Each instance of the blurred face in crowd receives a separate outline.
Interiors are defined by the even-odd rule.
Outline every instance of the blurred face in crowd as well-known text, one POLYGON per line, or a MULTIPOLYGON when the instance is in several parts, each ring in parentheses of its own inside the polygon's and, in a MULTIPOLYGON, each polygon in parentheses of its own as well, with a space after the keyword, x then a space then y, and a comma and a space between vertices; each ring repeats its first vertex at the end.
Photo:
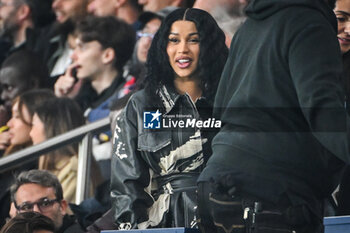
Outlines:
POLYGON ((155 34, 158 30, 161 24, 161 20, 157 18, 155 18, 146 23, 146 24, 142 30, 142 31, 138 33, 139 38, 137 50, 137 57, 140 62, 145 63, 147 59, 148 51, 152 42, 152 40, 155 34))
POLYGON ((34 145, 42 142, 46 140, 47 139, 46 137, 44 124, 40 119, 37 114, 34 114, 33 117, 32 123, 32 127, 30 132, 30 136, 32 140, 34 145))
POLYGON ((56 15, 56 19, 59 23, 63 23, 69 19, 71 19, 74 21, 81 18, 86 14, 87 9, 87 0, 53 0, 52 7, 56 15))
POLYGON ((16 0, 0 0, 0 15, 1 25, 0 36, 7 36, 13 37, 13 35, 19 28, 19 24, 17 14, 17 7, 16 0))
POLYGON ((30 138, 29 133, 31 129, 31 124, 30 126, 31 120, 32 120, 27 108, 24 104, 21 110, 19 107, 18 100, 17 102, 15 102, 12 108, 12 117, 8 123, 6 124, 9 128, 10 139, 10 143, 13 145, 21 145, 32 141, 30 138))
POLYGON ((195 8, 201 9, 210 12, 215 8, 218 7, 222 7, 226 9, 228 13, 239 12, 237 11, 242 11, 244 6, 247 4, 247 0, 214 0, 216 1, 210 0, 196 0, 193 6, 195 8))
POLYGON ((200 45, 199 34, 194 23, 190 21, 181 20, 175 21, 172 25, 168 38, 167 53, 169 58, 169 62, 175 74, 175 78, 187 79, 188 78, 194 78, 197 70, 200 49, 200 45))
POLYGON ((55 193, 54 187, 44 187, 38 184, 31 183, 27 183, 20 186, 15 194, 15 198, 17 213, 33 211, 38 212, 50 218, 54 222, 56 229, 59 229, 62 224, 64 215, 66 214, 67 206, 67 202, 64 200, 57 200, 55 193))
POLYGON ((141 5, 143 5, 143 11, 147 11, 156 12, 168 6, 171 6, 173 4, 174 0, 138 0, 138 3, 141 5))
POLYGON ((116 12, 115 13, 116 8, 115 10, 116 3, 115 0, 92 0, 88 5, 88 12, 96 16, 102 17, 103 16, 114 16, 116 12))
POLYGON ((336 2, 336 6, 334 10, 335 13, 337 18, 338 24, 338 40, 340 44, 341 51, 343 54, 349 51, 350 49, 350 1, 348 0, 337 0, 336 2))
MULTIPOLYGON (((76 68, 77 72, 77 78, 81 79, 85 79, 94 80, 104 71, 106 67, 106 63, 111 63, 109 55, 110 50, 114 50, 110 48, 104 49, 100 43, 97 40, 86 42, 81 41, 79 37, 76 41, 76 47, 71 57, 76 68)), ((114 58, 114 51, 113 56, 112 61, 114 58)))
POLYGON ((17 71, 12 67, 6 67, 0 70, 0 80, 1 94, 1 98, 4 102, 6 108, 10 110, 11 108, 13 99, 26 90, 27 90, 27 83, 19 78, 18 77, 17 71))

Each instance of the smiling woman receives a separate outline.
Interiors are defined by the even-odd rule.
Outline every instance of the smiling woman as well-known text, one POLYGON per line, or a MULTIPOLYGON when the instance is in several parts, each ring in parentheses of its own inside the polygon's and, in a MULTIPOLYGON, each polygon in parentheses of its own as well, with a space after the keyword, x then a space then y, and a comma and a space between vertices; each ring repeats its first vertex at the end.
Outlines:
POLYGON ((169 62, 171 66, 174 71, 176 77, 174 82, 181 82, 180 79, 196 79, 196 70, 198 65, 199 51, 200 51, 199 46, 200 43, 199 38, 199 34, 194 23, 190 21, 183 20, 174 22, 171 28, 169 35, 169 40, 167 48, 167 53, 169 57, 169 62))
POLYGON ((203 129, 196 126, 188 127, 182 123, 188 120, 193 122, 212 118, 212 105, 216 91, 218 82, 228 54, 228 50, 225 44, 225 35, 219 28, 215 21, 207 12, 197 9, 178 9, 167 16, 154 37, 147 58, 147 67, 146 88, 132 96, 123 112, 118 116, 114 140, 114 151, 112 161, 112 171, 111 194, 116 215, 115 219, 119 229, 162 227, 192 227, 194 217, 196 180, 211 153, 210 142, 217 131, 203 129), (165 126, 164 122, 173 122, 165 126))

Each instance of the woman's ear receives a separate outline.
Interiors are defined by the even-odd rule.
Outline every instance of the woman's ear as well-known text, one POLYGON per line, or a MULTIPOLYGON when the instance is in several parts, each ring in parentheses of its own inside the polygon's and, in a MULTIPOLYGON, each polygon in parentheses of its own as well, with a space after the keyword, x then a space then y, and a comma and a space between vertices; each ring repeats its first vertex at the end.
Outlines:
POLYGON ((102 55, 102 61, 104 64, 108 64, 113 62, 113 61, 116 57, 116 55, 114 49, 110 48, 106 48, 108 49, 105 49, 102 55))

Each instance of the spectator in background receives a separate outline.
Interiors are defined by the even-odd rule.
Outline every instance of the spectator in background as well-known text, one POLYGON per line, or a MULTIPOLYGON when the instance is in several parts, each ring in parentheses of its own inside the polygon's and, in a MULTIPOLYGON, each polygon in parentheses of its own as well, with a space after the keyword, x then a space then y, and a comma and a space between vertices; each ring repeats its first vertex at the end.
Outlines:
POLYGON ((76 23, 84 18, 87 14, 87 8, 88 0, 53 0, 52 8, 55 13, 56 17, 56 21, 47 35, 45 42, 47 41, 47 43, 43 45, 43 57, 48 67, 49 73, 52 78, 50 84, 53 86, 56 80, 60 75, 64 74, 67 68, 71 63, 70 55, 71 55, 75 46, 75 37, 73 33, 76 23))
MULTIPOLYGON (((32 120, 30 135, 34 145, 38 144, 48 139, 67 132, 84 124, 84 117, 79 107, 74 100, 66 98, 53 98, 39 104, 36 108, 32 120)), ((63 188, 65 200, 70 203, 75 203, 77 178, 78 160, 78 144, 74 142, 74 144, 62 147, 54 151, 48 153, 40 157, 39 162, 39 169, 47 170, 56 175, 63 188)), ((92 179, 91 186, 92 191, 98 184, 99 172, 98 167, 94 166, 91 175, 92 179)))
MULTIPOLYGON (((33 89, 46 87, 46 83, 48 78, 47 70, 45 66, 38 57, 33 53, 29 51, 25 50, 20 50, 13 53, 8 57, 6 59, 2 65, 0 72, 0 77, 1 99, 3 101, 5 110, 9 112, 11 111, 12 102, 14 98, 26 91, 33 89)), ((6 123, 8 119, 6 119, 0 121, 6 123)), ((7 114, 10 116, 12 114, 7 114)))
POLYGON ((126 87, 130 88, 125 92, 126 95, 128 91, 133 90, 135 86, 131 86, 137 81, 141 84, 144 80, 144 76, 146 75, 146 62, 149 49, 155 34, 158 30, 165 15, 163 12, 157 13, 149 12, 145 12, 140 16, 139 21, 142 26, 140 31, 137 32, 137 42, 134 49, 132 57, 124 67, 124 75, 129 83, 126 85, 132 85, 126 87))
POLYGON ((99 17, 108 16, 114 16, 118 18, 123 20, 134 27, 135 30, 138 30, 140 26, 137 20, 142 11, 142 6, 138 4, 138 0, 126 0, 122 1, 116 0, 91 0, 88 6, 88 12, 94 15, 99 17))
POLYGON ((214 18, 217 22, 221 29, 225 32, 226 38, 226 45, 230 48, 231 41, 234 34, 246 19, 245 15, 243 10, 247 3, 247 0, 219 0, 215 1, 209 0, 196 0, 193 7, 204 10, 210 13, 214 18))
POLYGON ((56 233, 80 233, 84 232, 80 226, 76 221, 74 216, 67 214, 68 203, 63 197, 63 192, 62 187, 56 176, 47 171, 41 170, 31 170, 20 173, 11 187, 11 198, 16 214, 27 212, 38 212, 51 219, 54 223, 56 233))
POLYGON ((36 107, 41 103, 46 100, 50 98, 54 98, 54 94, 49 90, 43 90, 40 89, 36 90, 32 90, 24 93, 19 96, 13 101, 12 110, 12 117, 7 124, 9 128, 8 132, 10 137, 10 145, 5 152, 5 156, 32 145, 32 141, 29 135, 31 129, 32 123, 32 118, 36 107))
MULTIPOLYGON (((54 18, 54 15, 51 9, 51 0, 0 0, 0 19, 2 22, 0 28, 0 35, 2 40, 8 40, 11 44, 11 46, 7 52, 7 54, 17 50, 25 48, 38 52, 40 46, 41 40, 40 34, 45 32, 48 30, 42 28, 53 22, 54 18)), ((3 63, 1 59, 0 64, 3 63)))
POLYGON ((144 126, 144 111, 154 111, 152 118, 174 116, 176 120, 183 120, 187 117, 194 119, 207 119, 211 117, 212 111, 212 103, 223 67, 226 61, 228 50, 224 43, 225 37, 213 18, 207 12, 197 9, 189 8, 175 10, 166 17, 154 38, 149 51, 147 65, 148 74, 146 78, 147 85, 145 89, 134 94, 118 118, 115 130, 112 163, 111 190, 111 196, 113 203, 115 222, 119 229, 163 227, 190 227, 194 217, 195 197, 195 183, 211 152, 210 143, 216 129, 208 131, 190 127, 186 129, 173 128, 156 130, 148 129, 144 126))
POLYGON ((86 16, 87 12, 87 7, 88 1, 86 0, 69 0, 71 1, 63 0, 53 0, 52 5, 52 9, 54 10, 56 17, 57 23, 58 21, 61 25, 62 24, 70 20, 74 22, 76 22, 82 19, 86 16))
POLYGON ((198 8, 206 11, 210 13, 217 8, 225 8, 227 14, 233 17, 236 16, 244 16, 244 8, 247 4, 247 0, 218 0, 214 1, 210 0, 196 0, 193 6, 194 8, 198 8))
POLYGON ((53 221, 49 218, 39 213, 35 212, 25 212, 19 214, 13 218, 9 220, 5 226, 1 229, 0 233, 54 233, 55 231, 55 227, 53 221))
POLYGON ((113 17, 94 17, 90 16, 78 24, 76 32, 77 37, 76 41, 77 45, 72 56, 73 62, 68 69, 65 75, 59 78, 55 85, 55 93, 57 97, 67 96, 72 90, 75 83, 75 79, 71 73, 75 70, 77 79, 84 80, 84 85, 76 98, 80 104, 83 110, 90 108, 94 109, 108 99, 118 88, 123 83, 122 68, 131 56, 135 41, 135 33, 129 25, 122 21, 113 17))
MULTIPOLYGON (((54 98, 54 94, 48 90, 34 90, 23 93, 14 100, 12 110, 12 118, 8 123, 9 131, 1 133, 0 135, 7 134, 5 141, 3 136, 1 136, 1 146, 3 149, 7 148, 5 152, 4 156, 8 156, 10 154, 18 151, 32 145, 32 142, 30 138, 29 133, 31 129, 31 125, 32 117, 34 113, 34 109, 37 105, 46 100, 50 98, 54 98)), ((39 162, 35 161, 21 166, 14 171, 11 170, 7 172, 0 174, 0 181, 1 186, 0 195, 0 204, 1 208, 0 215, 0 225, 3 224, 10 208, 9 205, 10 196, 9 193, 9 188, 13 181, 13 173, 17 173, 21 171, 30 169, 37 168, 39 162)))
POLYGON ((145 12, 141 15, 139 20, 142 24, 143 26, 140 32, 136 33, 139 39, 137 51, 137 58, 141 63, 145 64, 147 59, 148 53, 148 51, 151 45, 154 36, 158 30, 161 24, 163 19, 163 18, 171 12, 162 11, 158 12, 145 12))
MULTIPOLYGON (((86 118, 88 122, 92 122, 108 116, 110 111, 109 106, 111 99, 115 97, 120 98, 124 95, 121 91, 125 81, 123 77, 123 67, 127 61, 131 57, 135 42, 135 33, 131 26, 121 20, 114 17, 96 17, 90 16, 78 24, 76 33, 77 35, 77 45, 72 56, 73 62, 68 69, 65 75, 60 77, 55 85, 55 94, 60 97, 69 95, 72 91, 74 87, 75 80, 71 72, 76 69, 76 77, 84 82, 78 94, 75 98, 85 113, 86 118)), ((111 151, 110 136, 110 131, 98 135, 94 140, 93 152, 96 160, 107 160, 107 166, 109 166, 110 155, 111 151)), ((108 173, 109 169, 103 168, 102 171, 108 173)), ((104 176, 109 178, 109 173, 104 176)))
POLYGON ((143 11, 146 11, 157 12, 167 7, 176 7, 191 8, 193 5, 195 0, 138 0, 138 3, 142 5, 143 7, 143 11))

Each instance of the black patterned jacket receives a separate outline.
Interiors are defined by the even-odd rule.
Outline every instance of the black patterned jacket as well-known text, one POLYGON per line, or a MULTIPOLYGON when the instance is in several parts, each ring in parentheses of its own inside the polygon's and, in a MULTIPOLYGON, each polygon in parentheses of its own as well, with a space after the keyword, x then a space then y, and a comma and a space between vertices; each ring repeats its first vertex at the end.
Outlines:
MULTIPOLYGON (((164 86, 158 91, 159 103, 152 102, 143 89, 132 96, 124 110, 118 117, 115 131, 112 162, 111 195, 115 212, 115 219, 119 229, 144 228, 151 226, 173 227, 174 224, 164 224, 164 215, 168 213, 171 206, 171 200, 175 195, 170 195, 185 186, 195 186, 197 177, 211 153, 210 142, 216 131, 212 130, 204 131, 196 127, 186 127, 182 128, 177 125, 171 128, 149 129, 144 128, 144 113, 151 111, 163 113, 159 120, 164 119, 167 123, 181 119, 186 122, 187 118, 199 120, 206 119, 211 116, 212 108, 205 98, 200 98, 194 103, 188 94, 182 95, 170 91, 164 86), (179 187, 174 186, 174 179, 192 180, 179 187)), ((187 225, 188 220, 175 225, 187 225)), ((180 205, 176 204, 175 209, 180 205)), ((177 216, 183 218, 186 216, 177 216)))

